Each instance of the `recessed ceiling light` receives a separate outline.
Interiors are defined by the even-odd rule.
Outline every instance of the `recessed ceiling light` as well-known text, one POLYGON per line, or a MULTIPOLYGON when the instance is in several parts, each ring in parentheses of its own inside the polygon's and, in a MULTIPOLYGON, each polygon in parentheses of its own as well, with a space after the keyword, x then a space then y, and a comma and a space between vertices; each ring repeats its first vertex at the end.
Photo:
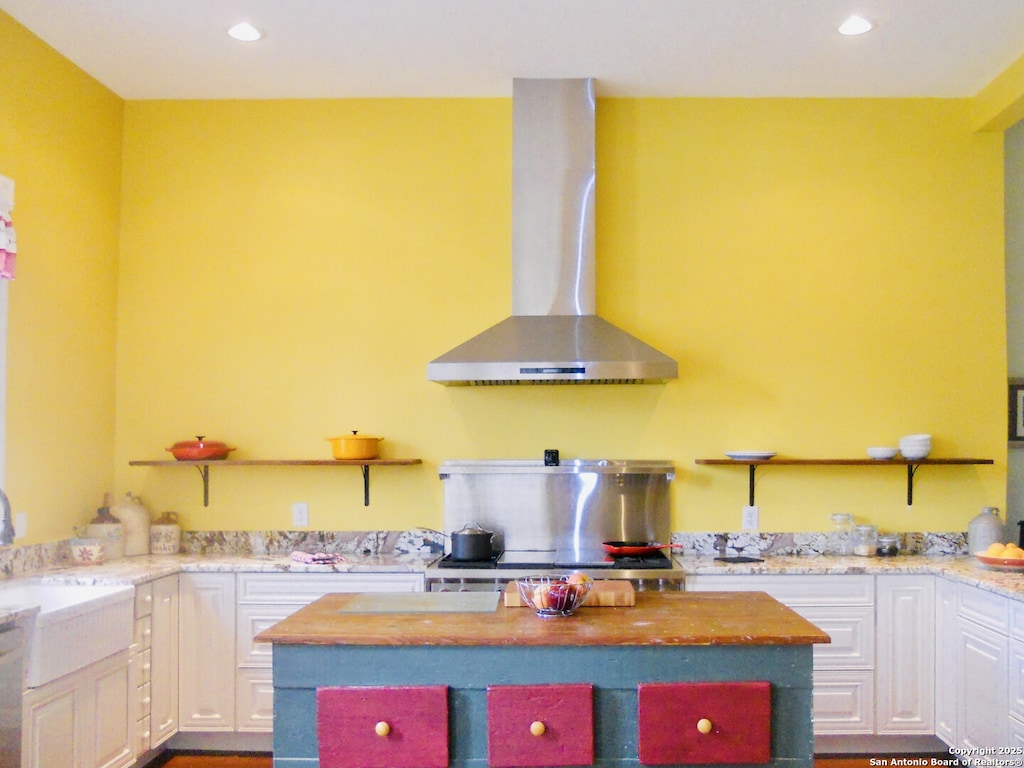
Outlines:
POLYGON ((236 40, 247 42, 257 41, 263 37, 263 33, 253 25, 247 22, 241 22, 231 27, 228 31, 229 36, 236 40))
POLYGON ((869 31, 873 28, 873 24, 869 21, 858 15, 852 15, 839 26, 838 31, 844 35, 851 36, 863 34, 869 31))

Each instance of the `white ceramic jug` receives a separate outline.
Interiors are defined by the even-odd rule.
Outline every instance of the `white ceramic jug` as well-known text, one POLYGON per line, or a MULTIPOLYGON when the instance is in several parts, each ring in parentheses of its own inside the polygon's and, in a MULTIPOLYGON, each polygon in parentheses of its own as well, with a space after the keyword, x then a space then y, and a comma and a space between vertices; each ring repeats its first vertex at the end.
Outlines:
POLYGON ((984 553, 990 544, 997 542, 1004 543, 1004 525, 998 514, 998 508, 992 507, 984 507, 981 512, 970 521, 968 525, 967 537, 968 551, 973 554, 984 553))
POLYGON ((150 553, 150 538, 151 516, 149 511, 142 504, 140 499, 128 492, 125 497, 111 508, 111 513, 120 520, 124 528, 124 539, 125 545, 124 554, 128 556, 150 553))

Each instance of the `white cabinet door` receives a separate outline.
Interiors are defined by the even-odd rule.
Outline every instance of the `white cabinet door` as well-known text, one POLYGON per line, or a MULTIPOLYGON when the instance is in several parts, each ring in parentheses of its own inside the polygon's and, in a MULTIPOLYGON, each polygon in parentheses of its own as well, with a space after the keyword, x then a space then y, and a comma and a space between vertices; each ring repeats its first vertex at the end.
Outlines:
POLYGON ((125 650, 25 693, 23 703, 22 766, 27 768, 125 768, 135 762, 131 739, 129 652, 125 650))
POLYGON ((957 706, 958 698, 956 684, 958 666, 957 653, 959 630, 957 614, 957 588, 955 582, 936 576, 935 583, 935 650, 934 665, 931 675, 934 682, 935 713, 934 718, 935 734, 949 746, 957 746, 957 706))
POLYGON ((235 575, 231 573, 180 573, 179 578, 179 731, 234 731, 235 693, 235 575))
POLYGON ((1004 747, 1008 744, 1007 685, 1008 663, 1008 640, 1006 636, 980 626, 969 620, 960 617, 957 650, 959 664, 957 670, 958 705, 957 711, 958 746, 967 748, 988 747, 993 748, 1004 747))
POLYGON ((935 633, 934 610, 934 577, 930 575, 878 575, 876 581, 877 642, 876 651, 876 732, 882 734, 930 734, 934 732, 934 655, 935 633))
POLYGON ((83 683, 86 691, 89 721, 81 737, 87 740, 86 752, 90 768, 121 768, 132 764, 135 758, 132 748, 132 723, 129 717, 129 699, 132 694, 128 663, 128 651, 120 655, 109 657, 91 666, 92 674, 87 676, 83 683))
POLYGON ((69 768, 81 768, 85 765, 83 756, 84 746, 76 737, 76 723, 84 721, 83 698, 76 690, 74 675, 69 675, 37 688, 31 689, 25 694, 23 704, 22 768, 50 768, 54 766, 65 766, 69 768))
POLYGON ((177 732, 178 719, 179 623, 179 588, 177 575, 172 575, 153 581, 152 626, 150 661, 150 718, 151 746, 156 747, 177 732))

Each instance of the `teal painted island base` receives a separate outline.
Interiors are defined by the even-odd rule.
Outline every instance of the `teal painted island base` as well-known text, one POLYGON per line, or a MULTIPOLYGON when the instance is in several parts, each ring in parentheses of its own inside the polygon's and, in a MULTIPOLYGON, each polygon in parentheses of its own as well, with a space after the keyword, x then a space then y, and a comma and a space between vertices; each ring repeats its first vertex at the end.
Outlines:
POLYGON ((463 768, 525 765, 592 765, 604 768, 648 765, 763 764, 786 768, 811 768, 813 758, 812 707, 812 642, 828 642, 827 635, 762 593, 639 594, 636 607, 585 609, 566 619, 540 619, 527 609, 498 607, 493 614, 397 615, 341 613, 338 604, 351 596, 331 594, 268 630, 258 639, 273 642, 274 768, 357 768, 448 765, 463 768), (318 689, 338 692, 335 712, 318 711, 318 689), (432 706, 418 703, 417 692, 441 689, 432 706), (403 744, 417 744, 415 755, 403 751, 403 744), (365 704, 365 691, 373 690, 372 704, 365 704))

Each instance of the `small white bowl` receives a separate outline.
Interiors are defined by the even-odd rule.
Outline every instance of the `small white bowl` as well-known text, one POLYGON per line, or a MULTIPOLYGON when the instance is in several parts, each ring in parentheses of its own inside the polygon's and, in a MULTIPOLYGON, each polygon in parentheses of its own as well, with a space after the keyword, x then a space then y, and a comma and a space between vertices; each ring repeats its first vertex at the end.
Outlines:
POLYGON ((918 460, 927 458, 930 452, 930 448, 926 446, 924 447, 909 447, 901 446, 900 451, 903 458, 909 460, 918 460))
POLYGON ((882 447, 875 446, 867 448, 867 452, 870 458, 880 460, 885 460, 894 458, 897 455, 898 449, 893 447, 882 447))
POLYGON ((72 561, 78 564, 100 564, 104 562, 104 549, 101 539, 89 538, 84 539, 74 538, 69 540, 69 545, 72 561))

